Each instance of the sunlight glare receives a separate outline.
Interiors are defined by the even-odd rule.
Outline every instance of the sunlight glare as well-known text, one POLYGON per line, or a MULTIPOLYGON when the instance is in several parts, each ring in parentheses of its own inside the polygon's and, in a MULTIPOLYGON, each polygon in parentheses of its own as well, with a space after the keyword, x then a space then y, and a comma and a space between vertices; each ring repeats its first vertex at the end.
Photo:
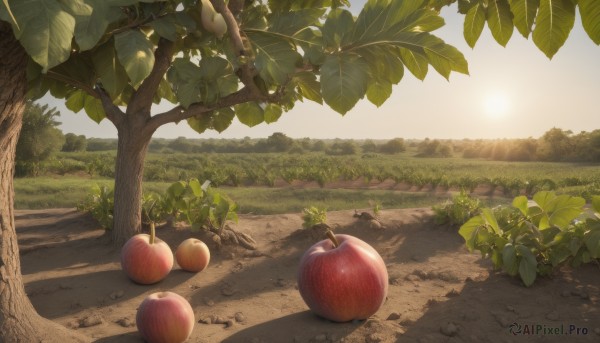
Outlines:
POLYGON ((509 111, 510 107, 510 100, 506 93, 498 92, 494 92, 486 95, 483 100, 483 105, 485 114, 488 118, 497 119, 505 118, 509 111))

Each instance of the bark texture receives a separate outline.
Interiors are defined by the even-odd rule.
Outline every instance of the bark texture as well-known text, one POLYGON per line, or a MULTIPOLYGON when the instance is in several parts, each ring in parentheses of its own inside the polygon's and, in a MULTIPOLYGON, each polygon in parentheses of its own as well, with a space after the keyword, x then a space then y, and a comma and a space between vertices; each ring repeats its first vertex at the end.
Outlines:
POLYGON ((144 122, 143 117, 137 116, 127 116, 124 120, 118 127, 118 138, 117 159, 115 169, 114 210, 114 226, 112 232, 112 239, 115 246, 120 247, 130 238, 134 235, 141 232, 142 183, 145 157, 153 133, 148 133, 144 128, 144 122))
POLYGON ((40 317, 27 297, 24 287, 21 274, 19 251, 14 219, 14 192, 13 183, 14 165, 16 145, 21 127, 23 112, 25 108, 27 54, 15 38, 9 25, 5 22, 0 21, 0 339, 0 343, 27 342, 84 342, 88 340, 51 321, 40 317))

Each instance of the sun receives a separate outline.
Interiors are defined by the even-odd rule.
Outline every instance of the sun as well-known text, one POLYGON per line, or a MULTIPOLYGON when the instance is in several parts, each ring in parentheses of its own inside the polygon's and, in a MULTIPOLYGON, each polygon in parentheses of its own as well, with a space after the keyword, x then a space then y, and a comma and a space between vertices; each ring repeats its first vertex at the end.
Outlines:
POLYGON ((483 106, 484 112, 486 116, 492 119, 501 119, 507 116, 509 112, 511 102, 509 97, 506 93, 497 91, 495 92, 491 92, 485 95, 483 99, 483 106))

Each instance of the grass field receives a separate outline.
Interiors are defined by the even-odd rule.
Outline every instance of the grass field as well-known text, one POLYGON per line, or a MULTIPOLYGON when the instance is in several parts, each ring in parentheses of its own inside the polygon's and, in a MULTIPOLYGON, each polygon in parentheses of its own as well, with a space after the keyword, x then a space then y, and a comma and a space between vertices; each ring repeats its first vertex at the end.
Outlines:
MULTIPOLYGON (((500 189, 507 200, 523 191, 529 194, 542 189, 554 190, 588 198, 600 194, 600 166, 590 164, 528 162, 504 162, 455 158, 416 158, 407 153, 395 155, 370 154, 351 156, 330 156, 320 153, 296 155, 279 154, 160 154, 150 153, 146 162, 144 192, 163 192, 172 182, 194 178, 211 181, 238 203, 241 213, 266 214, 296 212, 307 206, 318 206, 331 210, 373 207, 376 202, 384 208, 401 208, 430 206, 446 199, 450 195, 431 192, 402 192, 384 189, 333 189, 327 185, 340 181, 377 183, 387 180, 420 187, 473 190, 479 185, 486 185, 492 189, 500 189), (310 188, 288 187, 293 181, 318 183, 322 188, 310 188)), ((46 167, 45 174, 37 178, 15 178, 15 204, 18 209, 32 208, 74 207, 85 198, 93 184, 112 185, 114 153, 62 153, 46 167)))

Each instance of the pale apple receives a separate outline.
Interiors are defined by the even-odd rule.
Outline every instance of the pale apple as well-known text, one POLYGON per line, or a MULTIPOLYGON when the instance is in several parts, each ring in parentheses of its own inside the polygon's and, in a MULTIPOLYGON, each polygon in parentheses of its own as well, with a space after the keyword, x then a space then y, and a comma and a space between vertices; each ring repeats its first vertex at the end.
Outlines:
POLYGON ((150 343, 180 343, 186 341, 192 333, 195 323, 194 311, 188 301, 176 293, 170 292, 157 292, 146 297, 137 310, 136 321, 137 328, 144 340, 150 343))
POLYGON ((345 322, 355 320, 364 320, 375 314, 385 301, 388 289, 388 275, 386 266, 383 260, 376 250, 367 243, 353 236, 340 234, 335 236, 329 231, 330 239, 321 241, 315 244, 307 250, 301 259, 298 272, 298 288, 303 299, 310 309, 319 316, 337 322, 345 322))
POLYGON ((183 270, 194 272, 199 272, 203 270, 208 266, 210 259, 210 251, 206 244, 200 240, 195 238, 190 238, 183 241, 177 248, 175 254, 176 261, 183 270))
POLYGON ((129 239, 122 248, 121 253, 121 265, 123 270, 130 279, 139 284, 151 284, 159 282, 167 276, 173 267, 173 254, 167 243, 159 239, 147 234, 138 234, 129 239))

